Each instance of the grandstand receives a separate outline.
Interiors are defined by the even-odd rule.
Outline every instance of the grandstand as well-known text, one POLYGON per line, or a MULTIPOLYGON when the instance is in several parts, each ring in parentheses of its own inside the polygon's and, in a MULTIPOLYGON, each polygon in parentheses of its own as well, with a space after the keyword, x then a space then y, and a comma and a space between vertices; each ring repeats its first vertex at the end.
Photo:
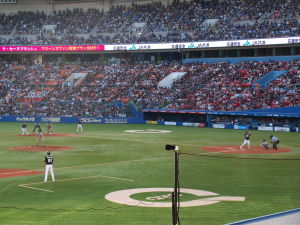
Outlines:
MULTIPOLYGON (((69 135, 73 140, 49 138, 49 142, 72 145, 75 150, 68 155, 62 151, 61 156, 67 164, 58 166, 58 176, 65 177, 52 185, 59 197, 50 197, 50 205, 40 210, 44 192, 52 194, 52 189, 37 188, 43 185, 30 178, 20 185, 18 180, 13 180, 2 188, 3 193, 17 182, 21 189, 40 191, 37 195, 11 191, 0 208, 9 213, 0 217, 12 221, 10 215, 20 214, 15 221, 21 225, 27 218, 31 225, 45 217, 53 221, 44 221, 39 224, 93 224, 97 225, 132 224, 165 224, 167 211, 135 211, 135 207, 114 207, 103 198, 100 206, 92 193, 101 186, 101 195, 121 188, 113 182, 124 182, 124 188, 136 187, 136 182, 142 187, 159 185, 168 186, 170 157, 152 149, 167 141, 172 142, 181 141, 187 150, 183 167, 185 185, 197 188, 207 187, 229 191, 223 197, 211 192, 196 196, 210 204, 218 200, 230 201, 232 189, 235 196, 241 195, 241 189, 257 202, 250 202, 243 210, 235 201, 228 207, 185 211, 187 224, 219 224, 256 216, 275 213, 296 207, 299 198, 295 190, 299 190, 299 182, 296 178, 299 172, 298 158, 300 123, 300 2, 295 0, 106 0, 0 0, 0 122, 33 123, 59 123, 61 131, 70 133, 74 124, 82 121, 86 133, 69 135), (232 143, 238 141, 237 134, 242 137, 241 132, 235 130, 251 130, 255 144, 258 148, 263 135, 281 131, 280 146, 285 151, 283 156, 276 152, 245 152, 238 152, 242 157, 223 157, 223 151, 230 154, 236 150, 232 143), (221 152, 205 153, 198 158, 201 147, 213 144, 218 145, 227 144, 221 152), (268 184, 260 183, 260 187, 265 193, 257 196, 254 178, 270 180, 268 184), (17 207, 6 206, 14 192, 18 193, 17 207), (163 167, 153 166, 152 159, 166 160, 163 167), (155 130, 152 125, 173 125, 168 129, 155 130), (136 181, 116 176, 122 173, 134 177, 136 181), (34 199, 33 206, 26 208, 22 205, 34 199), (71 189, 73 194, 69 203, 65 197, 71 189), (118 127, 108 124, 125 124, 126 131, 118 127), (78 188, 64 181, 70 181, 83 186, 78 188), (282 194, 287 205, 280 199, 271 199, 282 194), (291 184, 286 193, 279 188, 291 184), (207 128, 232 129, 224 132, 207 128), (152 171, 151 178, 139 179, 152 171), (145 136, 149 134, 159 135, 165 133, 171 136, 145 136), (159 173, 163 174, 157 183, 150 183, 156 180, 159 173), (100 172, 111 176, 94 176, 100 172), (262 154, 257 158, 246 154, 262 154), (237 163, 236 159, 247 159, 242 163, 237 163), (87 181, 88 187, 84 181, 92 177, 98 179, 87 181), (199 168, 208 174, 199 174, 199 168), (203 197, 215 196, 207 201, 203 197), (207 127, 199 130, 190 127, 207 127), (219 176, 217 181, 212 179, 214 175, 219 176), (261 200, 269 199, 271 203, 266 203, 261 200), (132 138, 127 134, 140 135, 132 138), (49 207, 51 216, 46 215, 49 207), (63 186, 55 186, 61 181, 63 186), (202 179, 209 182, 199 183, 202 179), (203 221, 198 220, 200 213, 203 221), (280 175, 274 176, 276 170, 280 175), (227 217, 232 211, 236 213, 227 217), (62 203, 56 200, 65 199, 62 203), (100 179, 108 179, 107 183, 100 179), (151 215, 155 212, 157 217, 151 215)), ((37 156, 20 155, 13 153, 22 166, 35 169, 35 164, 29 165, 37 156)), ((15 127, 3 123, 5 137, 13 143, 16 138, 15 127)), ((9 161, 0 165, 16 168, 10 154, 4 155, 1 148, 0 155, 9 161)), ((16 143, 32 146, 31 140, 20 137, 16 143)), ((163 194, 164 199, 157 200, 163 205, 171 196, 163 194)), ((147 194, 137 192, 136 196, 141 200, 147 194)), ((7 167, 0 174, 6 178, 7 167)), ((1 147, 6 150, 8 143, 2 143, 1 147)), ((193 196, 187 195, 185 200, 191 200, 193 196)))
POLYGON ((55 4, 55 1, 40 3, 31 0, 26 4, 23 0, 14 7, 7 7, 7 11, 1 15, 0 33, 1 43, 5 45, 15 44, 20 45, 27 45, 33 43, 37 45, 66 44, 110 44, 172 42, 183 42, 217 40, 229 40, 296 36, 300 34, 299 23, 300 18, 297 1, 263 1, 263 6, 252 0, 237 0, 232 5, 230 1, 189 1, 185 2, 175 1, 171 4, 166 1, 145 3, 145 1, 135 1, 133 5, 115 5, 116 3, 123 4, 121 0, 112 5, 112 1, 102 1, 103 5, 91 1, 82 8, 82 3, 62 4, 55 4))
MULTIPOLYGON (((41 52, 30 56, 25 54, 11 58, 12 54, 2 55, 1 88, 1 115, 52 116, 71 116, 122 117, 131 116, 130 104, 134 104, 139 110, 148 109, 169 109, 219 111, 238 111, 299 105, 299 61, 297 57, 275 61, 260 62, 250 57, 247 62, 229 63, 225 62, 199 63, 189 63, 190 59, 196 56, 205 57, 229 55, 239 56, 278 55, 298 55, 299 47, 296 36, 300 34, 299 15, 299 6, 296 1, 263 1, 261 6, 250 0, 238 0, 232 5, 230 1, 191 1, 157 2, 135 1, 132 5, 125 2, 95 1, 54 1, 38 2, 33 0, 3 5, 4 13, 1 14, 0 37, 3 51, 25 48, 30 45, 29 51, 35 46, 46 46, 48 51, 52 45, 78 46, 77 48, 91 44, 103 45, 114 44, 117 54, 107 54, 100 52, 100 57, 87 51, 79 55, 64 54, 46 55, 41 52), (153 53, 148 53, 149 45, 139 45, 140 53, 129 52, 136 49, 134 45, 130 48, 118 44, 141 43, 179 43, 169 54, 160 49, 153 53), (210 50, 211 43, 199 43, 200 49, 195 51, 196 46, 192 43, 193 50, 185 49, 185 42, 209 41, 213 40, 231 40, 225 45, 236 48, 226 49, 210 50), (263 49, 259 47, 265 44, 266 40, 256 38, 291 37, 292 45, 271 46, 263 49), (160 82, 168 77, 172 72, 185 74, 170 87, 161 87, 160 82), (75 87, 68 82, 75 72, 86 74, 75 87), (257 48, 246 48, 237 40, 254 38, 261 41, 253 41, 257 48), (263 83, 268 74, 279 74, 267 82, 263 83)), ((248 40, 245 46, 250 45, 248 40)))

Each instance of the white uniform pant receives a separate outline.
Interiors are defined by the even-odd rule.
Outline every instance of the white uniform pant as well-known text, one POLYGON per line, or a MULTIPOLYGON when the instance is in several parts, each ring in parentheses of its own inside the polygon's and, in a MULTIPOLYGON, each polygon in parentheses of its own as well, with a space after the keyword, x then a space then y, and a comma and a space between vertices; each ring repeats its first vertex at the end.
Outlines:
POLYGON ((83 132, 82 124, 78 124, 77 127, 77 134, 79 131, 80 129, 80 132, 83 132))
POLYGON ((48 174, 50 170, 50 173, 52 177, 52 181, 56 181, 55 180, 53 169, 53 165, 51 164, 47 165, 46 164, 45 172, 45 176, 44 181, 47 182, 48 174))
POLYGON ((27 128, 21 128, 22 134, 23 135, 29 135, 28 130, 27 128))
POLYGON ((248 150, 250 147, 250 140, 246 140, 246 138, 240 147, 240 148, 244 148, 242 147, 247 144, 248 146, 248 150))

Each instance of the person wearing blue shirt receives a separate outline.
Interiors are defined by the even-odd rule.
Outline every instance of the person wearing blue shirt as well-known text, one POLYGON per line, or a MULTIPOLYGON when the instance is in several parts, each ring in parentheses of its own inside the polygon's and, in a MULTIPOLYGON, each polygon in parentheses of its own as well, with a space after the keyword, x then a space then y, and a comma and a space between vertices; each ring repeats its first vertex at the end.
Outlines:
POLYGON ((277 145, 278 145, 280 141, 279 140, 278 138, 272 135, 270 135, 271 142, 272 144, 272 148, 276 150, 278 149, 277 145))

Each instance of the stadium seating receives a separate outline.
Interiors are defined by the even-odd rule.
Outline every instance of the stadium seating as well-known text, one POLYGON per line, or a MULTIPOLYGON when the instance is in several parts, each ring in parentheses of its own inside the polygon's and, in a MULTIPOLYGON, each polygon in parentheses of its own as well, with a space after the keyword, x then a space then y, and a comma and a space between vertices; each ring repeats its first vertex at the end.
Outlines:
POLYGON ((85 11, 81 9, 63 10, 48 15, 38 12, 20 12, 8 15, 0 14, 0 45, 27 45, 33 43, 37 45, 58 44, 103 44, 140 43, 194 41, 240 39, 275 37, 296 36, 300 34, 299 17, 297 10, 297 1, 277 1, 267 0, 258 5, 254 0, 245 1, 241 0, 231 1, 203 1, 195 0, 188 2, 182 2, 176 1, 169 5, 164 5, 157 2, 144 5, 133 4, 129 7, 121 6, 113 7, 107 12, 103 12, 98 9, 89 9, 85 11))
POLYGON ((276 62, 272 61, 262 62, 240 62, 235 64, 220 62, 211 64, 201 63, 194 63, 182 65, 176 63, 172 64, 163 63, 158 65, 150 64, 138 64, 91 65, 87 66, 71 65, 48 65, 18 64, 6 62, 2 62, 0 73, 0 103, 0 115, 83 116, 113 116, 121 117, 128 116, 127 103, 132 102, 139 108, 202 110, 233 111, 292 106, 300 105, 300 95, 299 91, 300 77, 300 59, 287 62, 276 62), (266 89, 253 85, 255 81, 274 70, 284 70, 289 71, 276 79, 266 89), (173 72, 186 72, 185 76, 175 82, 171 88, 157 87, 160 81, 173 72), (71 87, 62 83, 73 73, 87 74, 86 78, 76 87, 71 87))

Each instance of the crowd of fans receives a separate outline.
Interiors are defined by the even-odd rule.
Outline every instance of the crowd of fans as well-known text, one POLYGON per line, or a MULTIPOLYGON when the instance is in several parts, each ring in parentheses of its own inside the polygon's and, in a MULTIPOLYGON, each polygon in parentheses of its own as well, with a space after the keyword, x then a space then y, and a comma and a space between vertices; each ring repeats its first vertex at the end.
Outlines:
POLYGON ((298 121, 295 119, 289 118, 276 118, 276 120, 270 117, 261 117, 241 116, 229 116, 221 115, 223 116, 218 115, 214 116, 215 115, 211 115, 211 117, 210 122, 214 124, 223 124, 244 125, 249 126, 254 129, 255 129, 259 126, 271 127, 275 126, 282 127, 289 127, 291 124, 295 126, 298 126, 298 121))
POLYGON ((60 44, 108 44, 166 42, 194 41, 259 38, 293 36, 300 35, 299 15, 299 7, 297 1, 287 0, 263 0, 258 2, 254 0, 228 0, 222 1, 214 0, 208 1, 194 0, 187 2, 174 1, 171 5, 164 5, 160 2, 143 5, 134 4, 130 7, 116 6, 105 12, 98 9, 90 9, 85 11, 81 9, 63 10, 47 15, 40 12, 20 12, 10 15, 0 14, 0 45, 24 45, 33 44, 37 45, 60 44))
POLYGON ((281 62, 254 62, 248 61, 235 64, 226 63, 206 64, 201 64, 195 65, 194 72, 190 73, 176 84, 178 94, 175 98, 179 99, 174 103, 167 106, 170 108, 193 109, 206 110, 229 111, 235 111, 275 107, 281 107, 299 105, 300 101, 298 85, 300 80, 299 61, 281 62), (287 84, 284 88, 277 86, 281 83, 276 81, 267 89, 264 89, 258 86, 253 86, 253 83, 260 78, 273 70, 289 70, 288 74, 281 77, 287 84), (199 76, 198 67, 201 66, 201 71, 199 76))
POLYGON ((129 64, 125 63, 109 65, 57 65, 1 62, 0 69, 0 115, 27 115, 60 116, 108 116, 119 117, 128 116, 128 103, 133 103, 140 109, 174 109, 197 110, 235 111, 300 105, 300 69, 300 60, 285 62, 242 62, 235 64, 221 62, 212 64, 198 63, 181 65, 176 63, 162 63, 158 65, 150 64, 129 64), (255 81, 273 70, 282 70, 289 71, 271 83, 267 89, 252 84, 255 81), (158 87, 158 83, 172 72, 186 72, 185 76, 175 82, 171 88, 158 87), (64 83, 73 73, 83 73, 87 74, 84 80, 73 87, 64 83))

